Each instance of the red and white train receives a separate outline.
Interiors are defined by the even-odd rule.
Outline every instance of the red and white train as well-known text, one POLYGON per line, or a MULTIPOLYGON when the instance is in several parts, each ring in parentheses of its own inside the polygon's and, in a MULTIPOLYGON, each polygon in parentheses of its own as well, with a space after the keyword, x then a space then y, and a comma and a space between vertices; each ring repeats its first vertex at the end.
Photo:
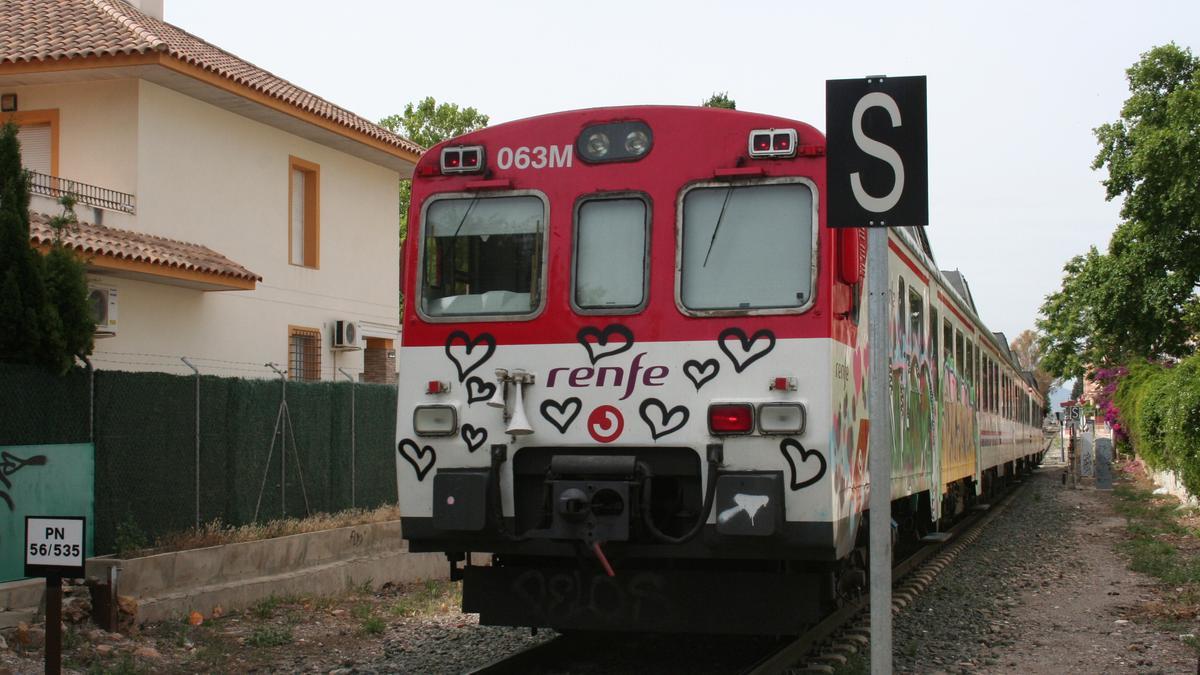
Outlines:
POLYGON ((999 338, 980 321, 961 275, 937 271, 924 231, 901 228, 890 233, 891 339, 886 346, 867 345, 864 233, 826 228, 824 136, 803 121, 704 107, 621 107, 548 114, 477 131, 429 149, 415 170, 405 259, 403 341, 399 354, 397 480, 404 535, 413 551, 446 551, 456 577, 464 578, 463 610, 480 612, 482 623, 575 629, 758 633, 798 631, 863 584, 866 557, 868 348, 890 352, 893 446, 892 511, 898 538, 915 540, 1039 459, 1043 402, 999 338), (471 552, 492 553, 490 565, 471 565, 471 552))

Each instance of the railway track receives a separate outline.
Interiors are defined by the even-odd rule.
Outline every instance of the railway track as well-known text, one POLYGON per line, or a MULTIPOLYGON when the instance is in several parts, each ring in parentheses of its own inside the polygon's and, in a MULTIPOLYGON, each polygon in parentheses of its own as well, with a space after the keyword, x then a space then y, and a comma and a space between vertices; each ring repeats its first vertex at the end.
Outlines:
MULTIPOLYGON (((854 653, 867 650, 869 645, 869 596, 865 594, 836 611, 804 634, 785 642, 772 638, 704 636, 641 636, 631 641, 626 633, 617 638, 597 634, 565 635, 517 652, 470 672, 474 675, 547 672, 566 673, 618 672, 621 665, 596 665, 602 654, 609 660, 616 645, 632 666, 639 664, 644 668, 654 668, 645 658, 679 658, 682 654, 696 659, 696 665, 685 667, 688 672, 737 672, 760 675, 788 672, 831 672, 854 653)), ((907 607, 959 553, 979 537, 987 524, 1003 513, 1021 491, 1022 485, 1019 480, 1013 489, 990 505, 980 505, 967 517, 932 541, 922 546, 893 567, 893 615, 907 607)), ((674 659, 672 669, 682 665, 674 659)))

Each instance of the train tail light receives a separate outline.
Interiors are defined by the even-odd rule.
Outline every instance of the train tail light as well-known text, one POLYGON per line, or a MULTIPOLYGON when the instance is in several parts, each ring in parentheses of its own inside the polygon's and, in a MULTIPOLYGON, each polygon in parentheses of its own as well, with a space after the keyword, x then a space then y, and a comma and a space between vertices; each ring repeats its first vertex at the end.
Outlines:
POLYGON ((749 155, 754 158, 788 158, 796 156, 798 135, 796 129, 759 129, 750 132, 749 141, 749 155))
POLYGON ((747 403, 722 403, 710 405, 708 411, 708 420, 710 432, 716 435, 747 434, 753 432, 754 422, 753 406, 747 403))
POLYGON ((483 146, 457 146, 443 148, 441 154, 441 170, 443 174, 464 173, 481 173, 485 165, 485 155, 483 146))

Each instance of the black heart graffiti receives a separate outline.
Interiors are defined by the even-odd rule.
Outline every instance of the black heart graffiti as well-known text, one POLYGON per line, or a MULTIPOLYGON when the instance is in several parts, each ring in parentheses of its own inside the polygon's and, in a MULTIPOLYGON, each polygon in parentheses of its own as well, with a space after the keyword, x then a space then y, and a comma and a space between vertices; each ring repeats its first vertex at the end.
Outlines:
POLYGON ((463 382, 469 374, 484 363, 494 354, 496 347, 496 340, 491 334, 483 333, 472 339, 465 331, 457 330, 450 333, 445 344, 445 353, 455 366, 458 376, 458 381, 463 382), (462 361, 451 351, 452 347, 457 347, 459 342, 465 349, 462 361), (475 351, 483 344, 486 348, 481 354, 475 351))
POLYGON ((681 405, 668 409, 662 401, 654 398, 644 400, 639 407, 639 415, 651 430, 652 439, 656 440, 681 429, 688 421, 690 414, 687 408, 681 405), (657 416, 652 417, 650 413, 653 408, 657 416))
POLYGON ((415 469, 418 481, 422 481, 436 463, 436 451, 430 446, 419 446, 413 441, 409 439, 402 439, 398 445, 398 453, 415 469))
POLYGON ((720 348, 729 358, 738 374, 743 372, 747 367, 767 354, 774 348, 776 340, 773 332, 767 329, 761 329, 757 331, 749 338, 741 328, 731 327, 722 331, 718 337, 718 344, 720 348), (736 338, 740 344, 740 354, 736 354, 730 348, 728 342, 729 338, 736 338), (765 340, 761 344, 760 340, 765 340))
POLYGON ((693 359, 686 361, 683 367, 684 375, 695 385, 697 392, 706 383, 716 377, 720 369, 719 363, 714 357, 701 362, 693 359))
POLYGON ((489 434, 485 428, 478 428, 468 423, 463 425, 460 431, 460 435, 463 441, 467 444, 469 452, 474 452, 485 444, 489 434))
POLYGON ((577 340, 587 350, 591 364, 595 364, 600 359, 615 355, 631 349, 634 343, 633 332, 622 324, 611 324, 601 330, 591 326, 580 329, 577 334, 577 340), (623 339, 618 344, 609 345, 614 335, 623 339))
POLYGON ((466 382, 466 386, 468 398, 468 404, 489 400, 496 392, 497 385, 493 383, 488 383, 477 377, 470 377, 466 382))
POLYGON ((808 450, 796 440, 788 438, 780 441, 780 450, 790 466, 790 488, 794 491, 802 489, 819 481, 824 475, 827 467, 825 458, 816 450, 808 450), (817 469, 812 476, 803 481, 799 480, 800 467, 807 464, 808 460, 815 457, 817 461, 817 469))
POLYGON ((540 409, 541 415, 564 435, 579 414, 582 407, 581 399, 574 397, 569 397, 560 402, 548 399, 542 402, 540 409))

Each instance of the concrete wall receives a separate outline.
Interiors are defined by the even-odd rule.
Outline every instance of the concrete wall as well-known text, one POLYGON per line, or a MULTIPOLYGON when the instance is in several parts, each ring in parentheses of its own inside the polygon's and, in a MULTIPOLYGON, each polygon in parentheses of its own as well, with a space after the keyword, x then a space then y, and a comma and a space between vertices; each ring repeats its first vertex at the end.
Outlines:
MULTIPOLYGON (((289 325, 322 331, 321 379, 341 379, 337 366, 357 375, 363 368, 363 351, 332 351, 331 328, 338 318, 366 322, 365 336, 398 337, 398 173, 144 80, 129 79, 18 88, 21 110, 58 109, 60 116, 59 172, 61 176, 135 194, 138 212, 133 216, 103 211, 103 224, 205 245, 264 277, 255 291, 210 292, 102 274, 92 275, 95 283, 116 288, 120 294, 118 335, 98 341, 93 361, 100 368, 190 373, 178 358, 186 355, 206 374, 271 377, 266 361, 287 365, 289 325), (320 165, 320 218, 319 269, 289 264, 288 187, 290 155, 320 165)), ((96 221, 93 209, 77 208, 81 220, 96 221)), ((36 200, 35 208, 49 210, 49 200, 36 200)))

